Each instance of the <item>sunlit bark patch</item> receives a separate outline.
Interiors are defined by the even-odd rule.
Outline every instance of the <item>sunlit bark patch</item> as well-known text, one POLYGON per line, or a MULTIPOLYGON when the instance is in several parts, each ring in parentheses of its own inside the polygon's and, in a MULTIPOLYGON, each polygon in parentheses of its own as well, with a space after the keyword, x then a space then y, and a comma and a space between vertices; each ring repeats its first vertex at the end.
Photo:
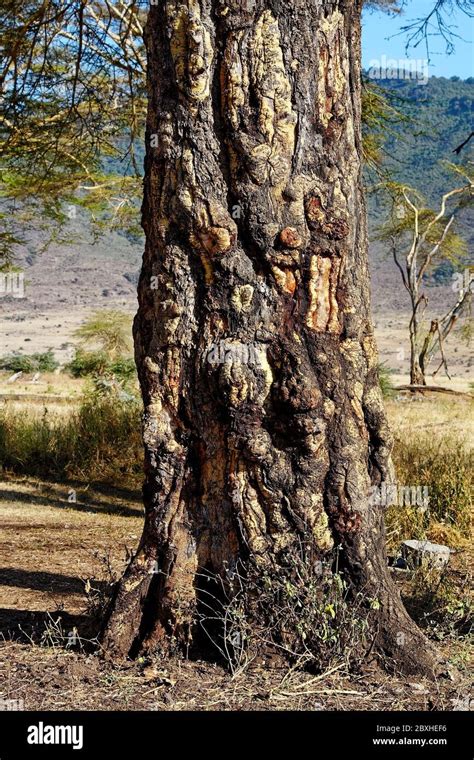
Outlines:
POLYGON ((313 255, 310 262, 308 287, 309 295, 309 304, 305 323, 316 331, 338 333, 341 328, 338 316, 339 310, 337 299, 337 289, 340 260, 317 255, 313 255))

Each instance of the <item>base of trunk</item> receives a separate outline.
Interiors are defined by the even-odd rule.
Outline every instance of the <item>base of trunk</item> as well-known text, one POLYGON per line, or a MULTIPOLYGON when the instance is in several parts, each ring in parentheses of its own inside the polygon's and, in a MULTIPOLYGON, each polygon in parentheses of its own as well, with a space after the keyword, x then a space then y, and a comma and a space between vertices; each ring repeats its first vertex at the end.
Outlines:
POLYGON ((383 567, 377 588, 355 587, 346 574, 335 571, 334 563, 311 562, 300 554, 283 557, 279 566, 240 565, 223 578, 203 569, 192 577, 181 577, 181 590, 186 582, 191 583, 195 605, 175 603, 178 598, 166 584, 169 578, 160 573, 150 573, 145 550, 141 549, 131 563, 118 587, 104 631, 102 642, 107 658, 117 661, 142 655, 155 656, 170 655, 177 652, 226 661, 232 667, 244 658, 244 650, 253 656, 272 649, 292 662, 301 657, 314 668, 325 669, 338 659, 356 667, 366 660, 375 658, 387 671, 435 678, 446 670, 437 652, 406 612, 388 569, 383 567))

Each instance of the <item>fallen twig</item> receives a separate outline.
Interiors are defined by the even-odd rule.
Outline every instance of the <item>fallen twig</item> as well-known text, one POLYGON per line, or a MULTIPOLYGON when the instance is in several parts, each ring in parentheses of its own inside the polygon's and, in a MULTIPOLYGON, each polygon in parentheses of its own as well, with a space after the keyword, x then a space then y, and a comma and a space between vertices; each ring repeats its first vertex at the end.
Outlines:
POLYGON ((472 400, 474 399, 474 394, 468 392, 456 391, 457 390, 436 386, 414 385, 408 384, 410 385, 405 385, 399 386, 394 389, 396 391, 402 391, 419 392, 423 393, 430 392, 443 393, 468 398, 472 400))

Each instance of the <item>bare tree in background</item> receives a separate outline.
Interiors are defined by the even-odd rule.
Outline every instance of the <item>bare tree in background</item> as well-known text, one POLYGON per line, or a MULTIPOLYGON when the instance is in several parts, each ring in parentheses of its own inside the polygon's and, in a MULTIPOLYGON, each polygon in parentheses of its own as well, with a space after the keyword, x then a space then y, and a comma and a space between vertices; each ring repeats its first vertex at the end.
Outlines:
POLYGON ((473 199, 474 182, 470 168, 454 167, 464 180, 463 184, 444 194, 438 212, 425 208, 418 193, 410 188, 392 185, 395 200, 392 218, 383 228, 378 239, 388 241, 392 255, 410 299, 411 315, 408 327, 410 346, 410 384, 415 385, 426 385, 426 374, 429 363, 437 352, 440 356, 440 364, 435 373, 443 366, 448 371, 444 348, 445 341, 460 317, 467 312, 470 303, 471 289, 469 283, 459 291, 457 300, 444 316, 432 320, 430 328, 427 332, 423 324, 424 313, 428 304, 425 281, 435 265, 444 259, 458 262, 466 252, 465 245, 453 228, 458 211, 473 199))

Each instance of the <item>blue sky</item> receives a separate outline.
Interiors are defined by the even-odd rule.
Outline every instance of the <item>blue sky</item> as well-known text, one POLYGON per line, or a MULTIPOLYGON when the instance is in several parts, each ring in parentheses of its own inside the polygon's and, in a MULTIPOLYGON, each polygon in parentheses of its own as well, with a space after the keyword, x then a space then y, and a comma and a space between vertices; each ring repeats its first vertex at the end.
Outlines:
MULTIPOLYGON (((363 21, 363 65, 366 70, 372 60, 380 61, 383 56, 397 60, 407 58, 426 59, 426 50, 424 42, 406 52, 405 47, 407 39, 405 34, 395 36, 402 26, 420 17, 427 16, 435 4, 435 0, 407 0, 402 14, 395 16, 379 12, 364 12, 363 21)), ((446 43, 437 36, 430 36, 430 60, 428 71, 430 76, 443 76, 448 77, 456 75, 464 79, 474 75, 474 20, 457 9, 448 21, 455 27, 454 31, 464 39, 454 39, 455 51, 450 55, 446 55, 446 43)), ((436 31, 433 25, 432 32, 436 31)))

